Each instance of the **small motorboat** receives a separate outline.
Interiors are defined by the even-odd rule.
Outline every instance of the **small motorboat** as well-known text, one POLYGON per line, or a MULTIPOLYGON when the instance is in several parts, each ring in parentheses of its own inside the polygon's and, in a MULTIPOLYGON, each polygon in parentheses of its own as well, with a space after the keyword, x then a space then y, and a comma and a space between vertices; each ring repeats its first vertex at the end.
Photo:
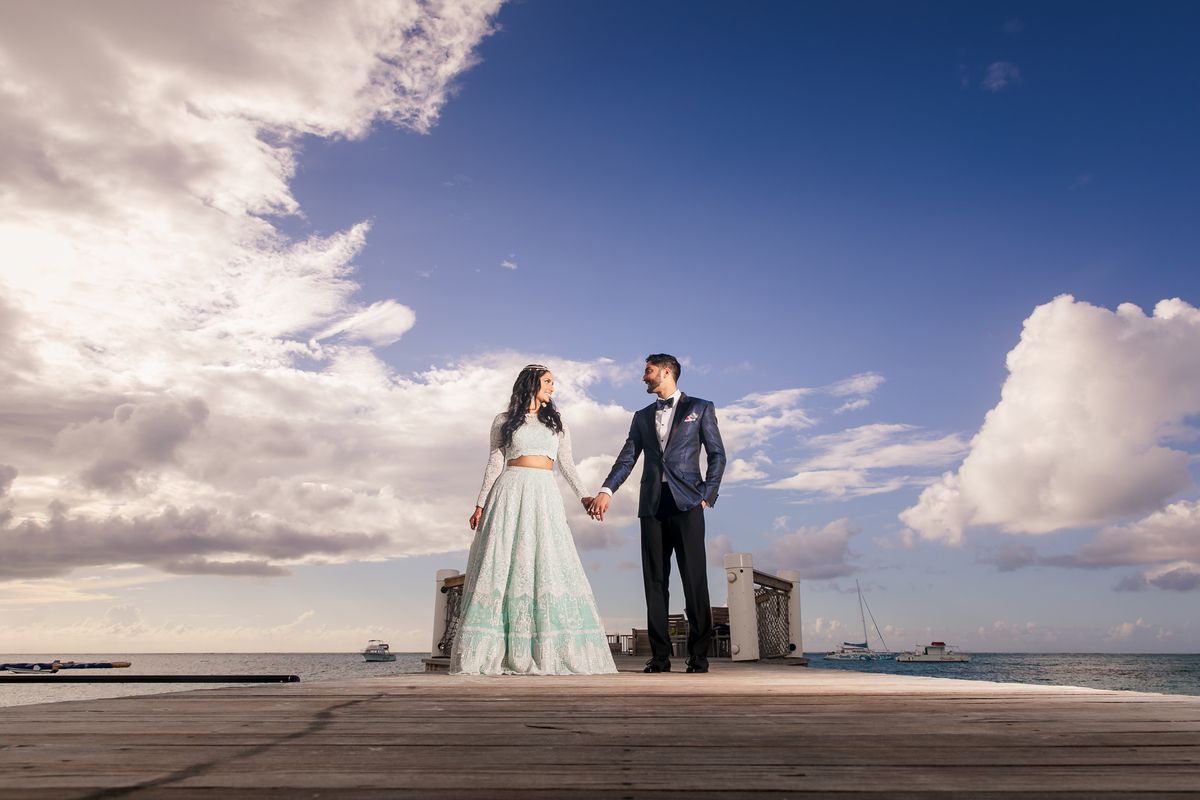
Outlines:
POLYGON ((383 640, 371 639, 362 653, 365 662, 391 662, 396 660, 396 655, 390 652, 388 643, 381 641, 383 640))
POLYGON ((901 662, 967 662, 971 661, 971 655, 939 641, 935 641, 924 647, 919 646, 912 652, 899 653, 896 657, 896 661, 901 662))

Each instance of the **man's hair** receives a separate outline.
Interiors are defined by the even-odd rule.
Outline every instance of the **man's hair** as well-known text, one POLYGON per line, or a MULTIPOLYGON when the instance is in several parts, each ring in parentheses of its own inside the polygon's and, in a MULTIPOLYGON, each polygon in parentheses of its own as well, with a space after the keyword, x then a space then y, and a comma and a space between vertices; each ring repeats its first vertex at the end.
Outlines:
POLYGON ((646 362, 653 365, 661 368, 665 367, 670 369, 674 375, 674 379, 677 383, 681 374, 681 366, 678 360, 674 356, 667 354, 660 353, 656 354, 652 354, 646 357, 646 362))

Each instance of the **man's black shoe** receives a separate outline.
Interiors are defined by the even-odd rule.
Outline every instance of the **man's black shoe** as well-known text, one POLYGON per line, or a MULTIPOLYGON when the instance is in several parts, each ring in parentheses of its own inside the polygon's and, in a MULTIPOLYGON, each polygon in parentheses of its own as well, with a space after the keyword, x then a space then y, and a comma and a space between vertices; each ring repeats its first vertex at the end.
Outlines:
POLYGON ((651 661, 646 663, 643 672, 646 673, 652 673, 671 672, 671 666, 669 662, 661 663, 651 661))
POLYGON ((695 665, 689 664, 686 669, 686 673, 706 673, 710 670, 707 664, 701 665, 695 665))

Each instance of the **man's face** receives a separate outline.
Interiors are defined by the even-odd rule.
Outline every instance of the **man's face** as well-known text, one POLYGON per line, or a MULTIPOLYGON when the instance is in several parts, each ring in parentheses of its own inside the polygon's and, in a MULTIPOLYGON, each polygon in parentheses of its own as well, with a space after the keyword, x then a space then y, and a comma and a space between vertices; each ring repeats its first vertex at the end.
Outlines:
POLYGON ((643 380, 647 387, 647 393, 653 393, 657 392, 662 383, 673 376, 669 368, 657 366, 653 364, 647 363, 643 377, 643 380))

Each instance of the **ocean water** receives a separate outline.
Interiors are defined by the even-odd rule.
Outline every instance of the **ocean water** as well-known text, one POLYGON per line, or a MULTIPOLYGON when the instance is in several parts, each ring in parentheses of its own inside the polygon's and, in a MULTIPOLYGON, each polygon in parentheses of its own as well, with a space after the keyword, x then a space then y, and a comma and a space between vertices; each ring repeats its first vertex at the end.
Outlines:
MULTIPOLYGON (((55 659, 80 662, 130 661, 130 668, 90 670, 72 670, 69 674, 85 675, 156 674, 275 674, 296 675, 304 682, 374 677, 424 671, 422 660, 428 653, 398 653, 395 662, 364 662, 360 653, 218 653, 196 654, 0 654, 0 663, 49 662, 55 659)), ((0 707, 27 704, 141 695, 238 685, 234 684, 34 684, 0 683, 0 707)))
POLYGON ((1020 653, 972 653, 972 661, 964 663, 904 663, 888 660, 861 662, 824 660, 822 653, 807 653, 810 668, 829 669, 845 669, 884 674, 916 675, 987 681, 1076 686, 1101 689, 1191 695, 1200 695, 1200 654, 1042 654, 1020 653))
MULTIPOLYGON (((808 653, 811 669, 846 669, 887 674, 919 675, 975 680, 1074 686, 1200 696, 1200 655, 974 653, 969 663, 900 663, 893 660, 865 662, 824 661, 821 653, 808 653)), ((302 653, 256 654, 234 653, 189 654, 86 654, 0 654, 0 662, 47 662, 55 659, 81 661, 132 661, 130 669, 100 670, 95 674, 295 674, 304 682, 383 676, 423 671, 423 653, 398 653, 396 662, 366 663, 358 653, 302 653)), ((0 683, 0 706, 6 706, 151 694, 236 684, 28 684, 0 683)))

